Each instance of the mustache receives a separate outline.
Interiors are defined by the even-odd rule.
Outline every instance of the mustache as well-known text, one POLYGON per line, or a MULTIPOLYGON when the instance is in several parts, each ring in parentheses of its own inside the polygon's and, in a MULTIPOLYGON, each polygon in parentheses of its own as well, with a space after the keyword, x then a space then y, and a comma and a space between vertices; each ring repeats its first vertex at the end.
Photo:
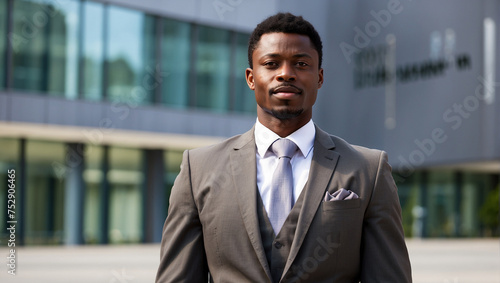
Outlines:
POLYGON ((288 83, 284 83, 270 89, 269 90, 269 95, 273 95, 271 94, 278 92, 280 88, 286 87, 289 88, 294 88, 297 92, 298 93, 300 94, 304 91, 300 88, 295 86, 295 85, 288 83))

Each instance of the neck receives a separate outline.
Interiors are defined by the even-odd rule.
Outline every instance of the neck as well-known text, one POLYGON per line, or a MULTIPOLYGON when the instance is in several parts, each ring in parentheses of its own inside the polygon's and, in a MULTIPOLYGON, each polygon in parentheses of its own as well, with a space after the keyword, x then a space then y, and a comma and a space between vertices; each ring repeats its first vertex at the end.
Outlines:
POLYGON ((272 131, 278 135, 283 138, 288 136, 308 123, 311 119, 313 115, 300 115, 300 116, 288 119, 279 119, 263 111, 259 111, 260 109, 257 112, 259 122, 272 131))

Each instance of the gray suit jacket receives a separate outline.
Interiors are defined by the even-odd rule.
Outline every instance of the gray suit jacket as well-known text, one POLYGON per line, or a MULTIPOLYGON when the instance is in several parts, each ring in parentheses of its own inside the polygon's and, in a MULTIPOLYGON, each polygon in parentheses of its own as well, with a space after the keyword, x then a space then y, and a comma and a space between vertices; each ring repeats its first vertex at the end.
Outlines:
MULTIPOLYGON (((352 145, 317 128, 309 178, 304 190, 304 199, 289 256, 280 282, 389 282, 400 283, 411 282, 411 271, 401 223, 401 210, 397 193, 385 152, 352 145), (359 199, 329 202, 323 202, 326 190, 332 193, 341 188, 350 189, 358 195, 359 199)), ((209 147, 190 150, 184 153, 181 169, 172 189, 168 214, 164 227, 161 249, 161 259, 156 282, 207 282, 209 271, 213 282, 271 282, 271 275, 262 243, 257 215, 256 148, 253 129, 246 133, 209 147)))

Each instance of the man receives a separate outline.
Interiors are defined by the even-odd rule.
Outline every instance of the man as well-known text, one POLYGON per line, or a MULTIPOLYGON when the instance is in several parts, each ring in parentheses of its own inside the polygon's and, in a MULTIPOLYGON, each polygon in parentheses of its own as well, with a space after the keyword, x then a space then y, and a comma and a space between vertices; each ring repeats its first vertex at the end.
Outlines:
POLYGON ((351 145, 339 138, 326 133, 312 123, 312 109, 323 80, 321 39, 312 25, 301 17, 280 13, 263 21, 254 30, 249 43, 249 67, 246 71, 247 84, 254 91, 258 106, 256 124, 249 132, 209 147, 191 150, 184 153, 181 169, 171 193, 169 212, 164 228, 161 249, 161 259, 156 282, 207 282, 209 275, 213 282, 411 282, 411 271, 401 223, 401 210, 396 189, 385 152, 351 145))

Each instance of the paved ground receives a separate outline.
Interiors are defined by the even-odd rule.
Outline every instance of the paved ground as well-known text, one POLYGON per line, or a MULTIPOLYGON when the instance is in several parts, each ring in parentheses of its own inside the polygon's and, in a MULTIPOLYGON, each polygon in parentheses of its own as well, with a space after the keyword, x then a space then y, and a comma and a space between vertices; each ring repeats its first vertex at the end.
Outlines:
MULTIPOLYGON (((159 245, 109 246, 59 247, 36 247, 18 248, 16 252, 16 276, 9 275, 6 263, 10 251, 4 247, 0 248, 1 265, 0 270, 0 282, 46 283, 96 283, 100 282, 117 283, 153 282, 159 259, 159 245)), ((412 263, 414 283, 500 283, 500 239, 475 240, 408 240, 408 246, 412 263)))

